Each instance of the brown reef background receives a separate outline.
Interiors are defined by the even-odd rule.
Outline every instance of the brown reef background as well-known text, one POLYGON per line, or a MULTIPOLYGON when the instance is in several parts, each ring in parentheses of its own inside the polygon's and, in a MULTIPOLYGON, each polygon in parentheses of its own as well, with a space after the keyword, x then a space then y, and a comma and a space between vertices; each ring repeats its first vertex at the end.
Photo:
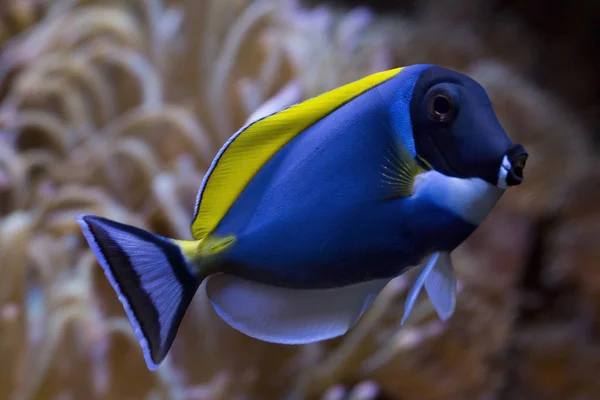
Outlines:
POLYGON ((589 400, 600 398, 600 169, 599 71, 600 7, 599 2, 444 0, 404 1, 180 0, 2 0, 0 6, 0 400, 319 399, 480 400, 589 400), (288 105, 379 70, 420 62, 435 63, 469 74, 487 88, 499 118, 511 137, 530 151, 525 184, 509 191, 478 231, 453 254, 461 287, 455 317, 440 323, 424 295, 405 327, 399 328, 406 291, 415 276, 412 272, 391 282, 357 326, 342 338, 312 345, 292 347, 262 343, 236 332, 219 319, 200 292, 184 320, 170 356, 157 372, 149 372, 123 310, 83 239, 74 217, 81 212, 95 213, 172 237, 190 238, 189 223, 198 186, 216 151, 252 114, 288 105))

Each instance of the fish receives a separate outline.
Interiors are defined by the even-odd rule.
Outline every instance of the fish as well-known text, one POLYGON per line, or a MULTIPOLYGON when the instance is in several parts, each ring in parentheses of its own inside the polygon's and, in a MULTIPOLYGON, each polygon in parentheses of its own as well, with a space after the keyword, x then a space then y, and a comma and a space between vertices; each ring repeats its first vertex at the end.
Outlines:
POLYGON ((248 120, 219 150, 200 185, 191 223, 191 239, 170 238, 96 215, 82 214, 76 217, 82 233, 123 307, 140 344, 148 369, 156 370, 168 354, 191 301, 204 282, 204 293, 218 316, 235 329, 255 339, 278 344, 299 345, 340 337, 354 327, 389 281, 417 267, 418 275, 407 295, 401 323, 405 323, 421 290, 426 292, 440 319, 445 321, 455 313, 458 286, 450 254, 480 226, 509 187, 521 185, 528 154, 524 147, 511 141, 497 117, 488 94, 480 84, 467 75, 433 64, 414 64, 372 74, 300 102, 248 120))

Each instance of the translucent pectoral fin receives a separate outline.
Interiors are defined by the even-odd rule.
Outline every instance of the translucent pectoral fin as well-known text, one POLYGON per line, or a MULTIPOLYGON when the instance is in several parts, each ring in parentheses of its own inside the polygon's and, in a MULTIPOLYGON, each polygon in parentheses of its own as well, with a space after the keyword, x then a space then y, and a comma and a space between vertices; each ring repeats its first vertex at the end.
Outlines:
POLYGON ((385 155, 382 167, 382 183, 385 189, 385 197, 389 199, 407 197, 413 195, 413 186, 416 176, 425 171, 412 156, 404 144, 398 138, 393 138, 388 148, 388 154, 385 155))

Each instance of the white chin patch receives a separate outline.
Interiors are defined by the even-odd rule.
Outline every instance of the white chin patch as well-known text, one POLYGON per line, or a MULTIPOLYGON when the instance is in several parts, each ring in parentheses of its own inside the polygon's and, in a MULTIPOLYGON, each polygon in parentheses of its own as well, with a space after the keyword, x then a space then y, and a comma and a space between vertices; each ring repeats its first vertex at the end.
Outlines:
POLYGON ((499 169, 498 181, 497 186, 500 188, 505 189, 508 187, 507 180, 508 173, 511 168, 511 164, 507 157, 508 156, 504 156, 502 163, 499 169))

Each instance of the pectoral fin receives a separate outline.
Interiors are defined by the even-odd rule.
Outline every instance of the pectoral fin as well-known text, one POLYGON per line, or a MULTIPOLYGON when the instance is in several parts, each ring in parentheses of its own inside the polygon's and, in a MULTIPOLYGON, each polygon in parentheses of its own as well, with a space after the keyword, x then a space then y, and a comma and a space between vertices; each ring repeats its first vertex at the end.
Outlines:
POLYGON ((218 315, 229 325, 247 335, 264 341, 283 344, 304 344, 333 338, 344 334, 357 322, 389 280, 385 279, 372 281, 339 288, 302 290, 277 287, 247 280, 226 274, 209 276, 206 287, 207 295, 218 315))
POLYGON ((430 259, 419 275, 408 294, 405 305, 405 311, 401 323, 403 325, 411 312, 421 290, 424 286, 433 305, 440 319, 445 320, 449 318, 454 312, 456 304, 456 279, 454 275, 451 261, 450 254, 445 252, 436 252, 430 259))
POLYGON ((392 138, 388 147, 388 154, 385 155, 382 167, 382 181, 385 191, 385 197, 389 199, 400 198, 411 196, 413 192, 413 185, 416 176, 425 170, 420 166, 407 148, 399 138, 392 138))

